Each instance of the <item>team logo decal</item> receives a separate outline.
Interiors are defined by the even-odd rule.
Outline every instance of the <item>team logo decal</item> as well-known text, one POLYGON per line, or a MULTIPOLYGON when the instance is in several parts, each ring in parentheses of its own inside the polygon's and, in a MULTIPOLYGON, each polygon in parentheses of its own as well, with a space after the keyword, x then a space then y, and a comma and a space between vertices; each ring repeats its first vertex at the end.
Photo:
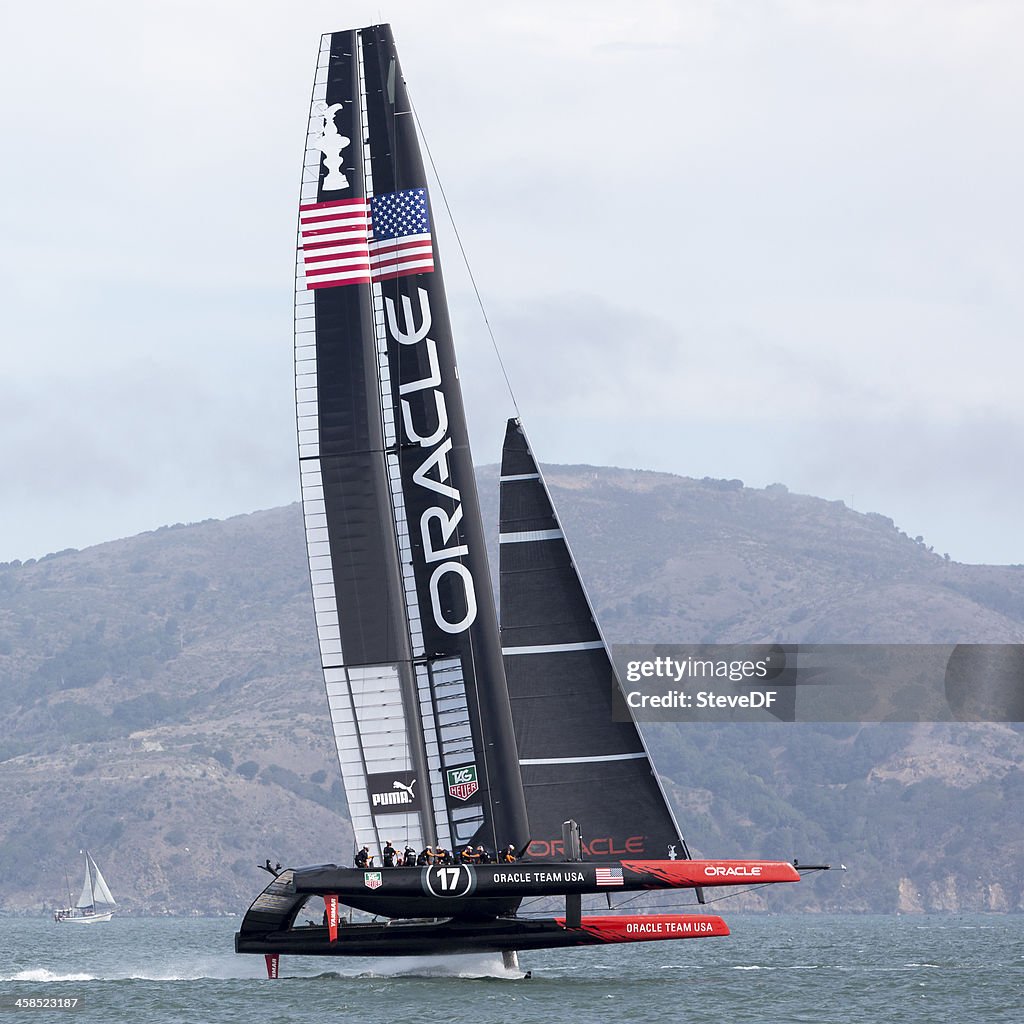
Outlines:
POLYGON ((423 884, 426 892, 433 896, 445 898, 463 897, 471 893, 475 888, 475 875, 468 865, 438 866, 428 867, 423 875, 423 884))
POLYGON ((315 112, 324 119, 320 135, 313 140, 313 146, 323 154, 323 162, 327 172, 322 183, 322 190, 331 191, 348 188, 350 183, 346 175, 341 171, 342 151, 350 145, 351 139, 340 132, 335 122, 335 115, 343 109, 342 104, 335 103, 329 106, 322 103, 317 105, 315 112))
POLYGON ((398 771, 386 773, 372 773, 367 777, 371 808, 373 815, 401 812, 417 812, 421 810, 421 803, 417 789, 417 779, 415 771, 398 771))
POLYGON ((381 887, 382 883, 382 873, 378 871, 376 872, 364 872, 364 885, 369 889, 374 890, 381 887))
POLYGON ((461 801, 466 801, 479 790, 476 764, 446 770, 447 788, 450 796, 461 801))

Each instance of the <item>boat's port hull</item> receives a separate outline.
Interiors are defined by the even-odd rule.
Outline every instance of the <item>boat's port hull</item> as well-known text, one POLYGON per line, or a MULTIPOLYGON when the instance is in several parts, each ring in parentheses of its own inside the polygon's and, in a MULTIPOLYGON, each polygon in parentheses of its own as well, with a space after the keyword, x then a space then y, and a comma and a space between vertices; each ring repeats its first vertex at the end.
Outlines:
POLYGON ((108 913, 85 915, 71 915, 63 916, 55 913, 55 922, 63 924, 91 924, 109 922, 112 918, 113 912, 108 913))
POLYGON ((337 939, 332 942, 327 927, 312 926, 266 933, 240 932, 236 934, 235 947, 237 953, 333 956, 405 956, 455 953, 516 951, 690 938, 703 938, 729 935, 729 928, 720 916, 702 915, 606 915, 583 918, 579 927, 567 927, 564 918, 527 919, 499 918, 488 922, 442 921, 417 922, 407 921, 367 924, 341 924, 337 930, 337 939))

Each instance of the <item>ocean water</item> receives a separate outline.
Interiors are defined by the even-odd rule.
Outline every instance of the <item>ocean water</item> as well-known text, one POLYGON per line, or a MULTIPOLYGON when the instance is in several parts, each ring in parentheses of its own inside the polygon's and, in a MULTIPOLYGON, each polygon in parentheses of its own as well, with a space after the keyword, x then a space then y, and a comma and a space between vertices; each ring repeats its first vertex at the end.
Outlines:
POLYGON ((785 1024, 908 1024, 1024 1022, 1024 916, 976 915, 911 917, 796 915, 731 915, 732 937, 521 954, 521 966, 533 972, 531 980, 503 969, 498 956, 397 959, 281 957, 281 979, 266 980, 263 956, 237 956, 231 943, 237 919, 114 919, 110 924, 87 927, 59 926, 47 919, 0 919, 0 1021, 62 1018, 68 1021, 221 1022, 270 1020, 290 1022, 359 1021, 369 1024, 491 1024, 569 1024, 581 1021, 785 1024), (75 1010, 10 1009, 12 996, 80 999, 75 1010))

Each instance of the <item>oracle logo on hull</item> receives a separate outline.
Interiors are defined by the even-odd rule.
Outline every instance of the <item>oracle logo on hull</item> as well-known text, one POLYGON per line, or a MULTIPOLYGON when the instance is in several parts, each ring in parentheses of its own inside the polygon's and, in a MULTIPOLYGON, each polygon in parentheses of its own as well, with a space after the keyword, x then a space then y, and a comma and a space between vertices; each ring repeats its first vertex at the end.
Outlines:
MULTIPOLYGON (((592 838, 582 842, 583 853, 588 856, 606 856, 641 855, 646 853, 646 836, 638 835, 624 838, 604 837, 592 838)), ((536 858, 564 857, 565 853, 563 839, 534 839, 527 848, 526 856, 536 858)))
POLYGON ((459 560, 469 554, 468 545, 457 543, 457 529, 463 517, 462 498, 459 489, 448 483, 451 475, 448 459, 454 443, 448 435, 449 423, 436 344, 428 335, 432 325, 429 297, 425 289, 417 288, 419 322, 410 296, 402 296, 402 325, 399 321, 395 301, 385 298, 386 321, 391 338, 402 346, 422 345, 428 372, 422 379, 399 384, 399 396, 420 394, 424 409, 433 409, 437 426, 415 424, 412 401, 400 398, 402 426, 407 441, 430 451, 413 474, 413 484, 444 498, 446 507, 435 505, 426 509, 420 517, 419 526, 425 565, 434 567, 429 579, 429 593, 433 620, 442 631, 451 634, 461 633, 474 622, 477 612, 474 580, 468 567, 459 560), (454 622, 446 616, 441 597, 441 583, 461 589, 465 613, 454 622))
POLYGON ((761 878, 762 868, 758 865, 743 865, 737 866, 709 865, 704 868, 704 874, 709 877, 729 877, 752 878, 761 878))

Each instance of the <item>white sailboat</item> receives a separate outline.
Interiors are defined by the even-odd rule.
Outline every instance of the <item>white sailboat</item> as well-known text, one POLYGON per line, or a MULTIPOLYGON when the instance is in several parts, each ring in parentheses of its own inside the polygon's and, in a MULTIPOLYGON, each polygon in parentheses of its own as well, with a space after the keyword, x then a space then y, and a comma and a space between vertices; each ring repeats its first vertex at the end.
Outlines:
POLYGON ((113 896, 94 859, 87 850, 83 852, 85 863, 85 875, 81 893, 76 905, 59 909, 54 912, 54 918, 57 923, 76 923, 89 924, 110 921, 116 904, 113 896))

